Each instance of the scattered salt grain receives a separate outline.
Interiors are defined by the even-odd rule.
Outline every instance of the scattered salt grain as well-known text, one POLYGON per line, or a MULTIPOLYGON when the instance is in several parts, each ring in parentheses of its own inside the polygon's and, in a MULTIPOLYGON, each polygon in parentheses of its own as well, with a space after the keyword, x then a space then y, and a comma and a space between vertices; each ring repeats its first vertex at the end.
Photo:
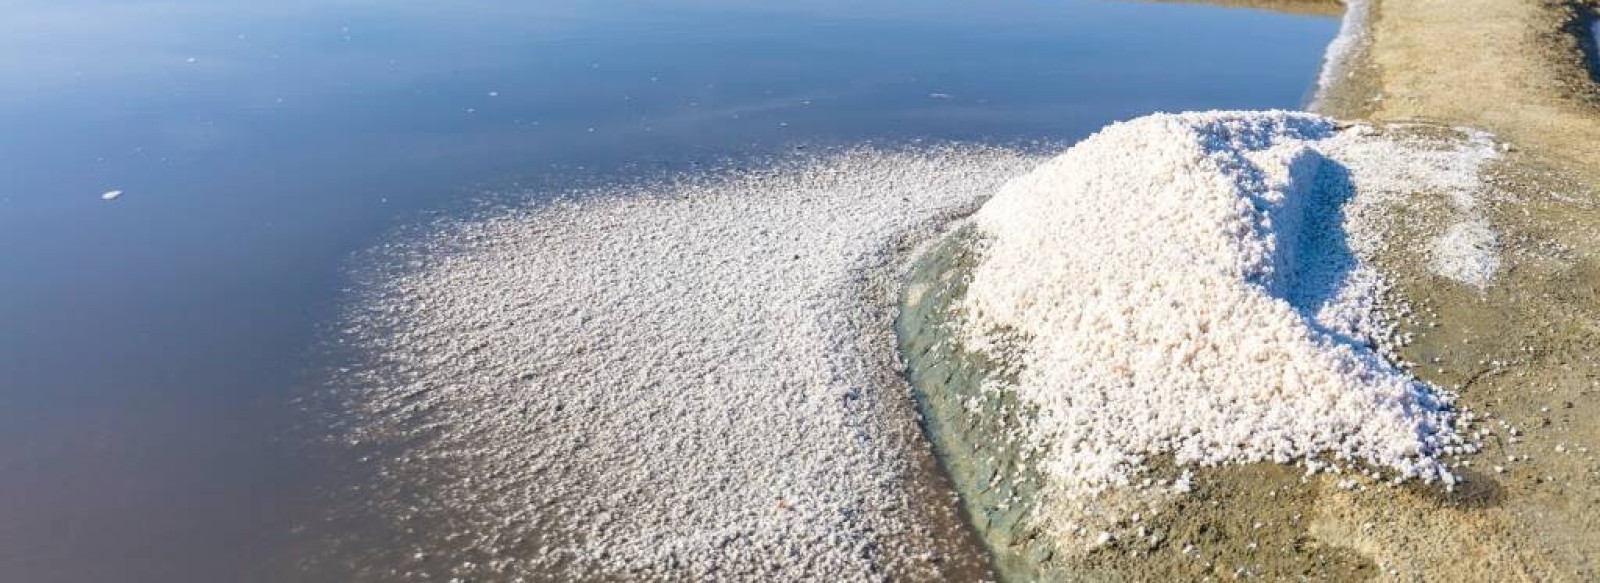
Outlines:
POLYGON ((1487 287, 1500 265, 1498 236, 1486 221, 1478 219, 1452 225, 1434 241, 1432 265, 1434 272, 1444 277, 1482 289, 1487 287))

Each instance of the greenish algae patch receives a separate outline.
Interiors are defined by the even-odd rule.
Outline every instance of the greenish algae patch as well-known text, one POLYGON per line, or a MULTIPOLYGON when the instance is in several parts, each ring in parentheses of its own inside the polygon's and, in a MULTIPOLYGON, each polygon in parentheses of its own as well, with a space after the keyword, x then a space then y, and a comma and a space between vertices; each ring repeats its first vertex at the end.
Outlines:
POLYGON ((1023 581, 1042 580, 1056 549, 1033 518, 1041 478, 1019 454, 1017 428, 1023 427, 1027 413, 1013 394, 982 390, 991 375, 1012 374, 981 354, 967 351, 947 333, 955 316, 950 307, 966 293, 967 277, 974 259, 970 243, 971 229, 964 227, 940 242, 913 264, 904 287, 896 329, 902 354, 908 363, 906 372, 922 416, 924 430, 934 446, 936 456, 957 490, 967 517, 992 555, 1003 579, 1023 581))

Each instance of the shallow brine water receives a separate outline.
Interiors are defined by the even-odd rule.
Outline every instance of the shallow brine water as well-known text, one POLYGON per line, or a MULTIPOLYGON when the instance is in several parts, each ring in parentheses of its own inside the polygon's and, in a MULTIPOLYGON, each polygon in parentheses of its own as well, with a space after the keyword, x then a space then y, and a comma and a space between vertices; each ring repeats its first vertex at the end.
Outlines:
MULTIPOLYGON (((663 194, 678 189, 604 187, 637 177, 694 176, 703 167, 761 166, 781 152, 785 167, 852 173, 851 159, 877 168, 831 184, 900 180, 881 164, 960 166, 949 158, 977 150, 930 151, 916 142, 1021 145, 1070 142, 1108 122, 1158 110, 1295 107, 1306 97, 1335 20, 1197 5, 1081 2, 1007 4, 806 1, 769 6, 717 1, 496 3, 198 2, 133 3, 77 0, 11 5, 0 35, 0 128, 0 317, 0 546, 0 579, 40 581, 192 581, 339 578, 339 570, 300 570, 329 528, 319 528, 363 471, 335 471, 343 458, 314 445, 341 432, 293 402, 326 384, 327 331, 337 323, 348 272, 397 226, 471 214, 471 202, 491 195, 566 192, 663 194), (837 153, 869 141, 897 154, 837 153)), ((1022 164, 1009 149, 978 160, 988 178, 954 177, 976 187, 1022 164)), ((921 229, 967 207, 938 197, 915 221, 872 226, 921 229)), ((794 183, 775 178, 756 187, 791 193, 794 183)), ((417 548, 427 547, 429 531, 411 534, 417 548)), ((373 540, 334 531, 339 540, 373 540)))

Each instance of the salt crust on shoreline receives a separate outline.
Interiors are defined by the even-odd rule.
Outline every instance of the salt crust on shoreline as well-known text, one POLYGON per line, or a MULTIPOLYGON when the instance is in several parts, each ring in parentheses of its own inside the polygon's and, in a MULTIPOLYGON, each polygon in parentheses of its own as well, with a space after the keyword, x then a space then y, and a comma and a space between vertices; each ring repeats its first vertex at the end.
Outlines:
POLYGON ((1375 310, 1382 292, 1381 278, 1362 259, 1381 248, 1382 205, 1409 192, 1430 191, 1461 197, 1476 186, 1478 168, 1493 145, 1469 140, 1463 145, 1400 143, 1359 127, 1339 132, 1328 119, 1308 114, 1266 112, 1157 115, 1111 126, 1006 187, 973 217, 983 239, 967 296, 958 308, 965 312, 961 334, 968 347, 986 351, 1020 371, 1014 385, 998 385, 1039 410, 1026 438, 1058 498, 1079 499, 1131 482, 1148 455, 1171 455, 1178 463, 1209 465, 1252 461, 1304 462, 1312 469, 1339 469, 1358 462, 1389 469, 1394 477, 1454 481, 1438 458, 1470 448, 1455 432, 1447 399, 1388 363, 1376 348, 1390 332, 1375 310))
POLYGON ((1031 335, 1019 393, 1047 409, 1033 436, 1061 493, 1082 493, 1125 482, 1143 455, 1165 451, 1193 463, 1295 459, 1366 460, 1411 476, 1449 479, 1434 457, 1458 446, 1449 412, 1434 393, 1392 368, 1371 348, 1390 332, 1375 310, 1382 281, 1359 258, 1379 249, 1383 204, 1420 186, 1449 192, 1472 148, 1401 145, 1360 127, 1341 131, 1316 116, 1275 112, 1157 116, 1111 127, 1031 174, 1040 157, 997 149, 851 153, 777 168, 643 186, 458 221, 387 251, 396 267, 369 283, 344 332, 372 364, 355 372, 358 437, 400 448, 380 469, 421 494, 385 509, 398 524, 429 524, 403 553, 461 560, 395 566, 393 572, 475 577, 778 580, 864 580, 928 576, 927 559, 940 549, 909 508, 939 493, 913 492, 907 486, 908 408, 891 332, 897 277, 912 246, 1001 192, 975 219, 993 238, 971 288, 979 329, 1000 325, 1031 335), (1083 207, 1074 210, 1036 196, 1065 191, 1083 207), (1312 196, 1352 185, 1360 186, 1348 201, 1312 196))
POLYGON ((402 445, 407 453, 383 469, 426 493, 422 507, 392 509, 397 520, 448 525, 416 542, 418 555, 475 560, 434 576, 696 580, 856 580, 937 578, 926 559, 958 541, 933 541, 909 509, 949 493, 912 491, 906 483, 909 447, 918 439, 891 334, 899 271, 916 239, 931 236, 1041 158, 1001 149, 960 148, 910 153, 860 151, 779 168, 626 189, 453 225, 390 255, 412 269, 379 279, 349 326, 356 346, 375 355, 356 405, 371 434, 402 445))
POLYGON ((1319 73, 1317 88, 1309 108, 1313 111, 1325 112, 1325 103, 1329 98, 1329 92, 1354 75, 1357 62, 1368 41, 1369 22, 1371 14, 1370 0, 1345 0, 1345 10, 1339 31, 1325 50, 1323 65, 1319 73))

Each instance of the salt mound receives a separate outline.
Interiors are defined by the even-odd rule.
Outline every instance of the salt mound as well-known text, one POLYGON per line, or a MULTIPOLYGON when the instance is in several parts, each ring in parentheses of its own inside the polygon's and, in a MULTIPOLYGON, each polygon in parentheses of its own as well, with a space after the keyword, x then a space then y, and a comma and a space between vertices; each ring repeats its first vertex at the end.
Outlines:
POLYGON ((448 226, 388 253, 403 270, 379 274, 348 326, 353 345, 372 356, 354 403, 362 437, 399 450, 380 470, 403 481, 416 498, 371 496, 399 527, 423 526, 397 559, 374 559, 391 580, 415 576, 625 580, 911 580, 979 577, 982 565, 954 563, 965 542, 924 524, 942 507, 953 530, 959 526, 946 491, 911 479, 919 438, 891 335, 898 269, 914 245, 1038 162, 1038 157, 1000 149, 962 148, 921 152, 860 151, 769 169, 594 193, 574 201, 501 213, 448 226), (455 563, 409 559, 413 556, 454 558, 455 563))
MULTIPOLYGON (((1374 198, 1426 187, 1406 163, 1415 152, 1356 130, 1338 131, 1328 119, 1308 114, 1268 112, 1157 115, 1111 126, 1000 190, 975 216, 980 255, 963 301, 962 341, 1017 368, 1015 383, 990 388, 1011 391, 1038 411, 1027 440, 1059 496, 1084 497, 1130 481, 1148 455, 1171 455, 1179 464, 1300 461, 1315 469, 1359 461, 1389 469, 1399 477, 1454 481, 1438 458, 1461 444, 1445 399, 1384 360, 1374 346, 1385 331, 1374 309, 1382 286, 1375 272, 1358 258, 1378 244, 1370 228, 1344 225, 1343 214, 1369 212, 1374 198)), ((1478 155, 1468 148, 1451 155, 1478 155)))

